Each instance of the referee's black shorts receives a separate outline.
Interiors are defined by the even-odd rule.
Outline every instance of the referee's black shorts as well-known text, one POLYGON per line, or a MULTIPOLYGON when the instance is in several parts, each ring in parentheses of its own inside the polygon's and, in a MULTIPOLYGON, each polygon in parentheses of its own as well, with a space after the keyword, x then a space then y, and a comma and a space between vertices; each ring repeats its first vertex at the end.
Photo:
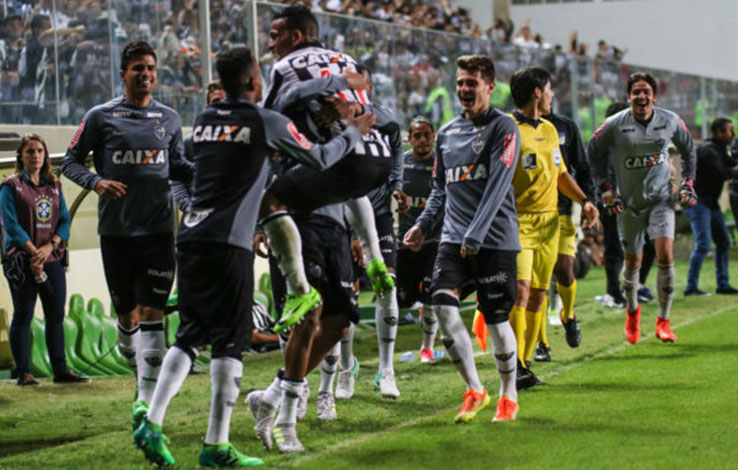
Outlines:
POLYGON ((177 247, 179 311, 181 321, 177 334, 176 345, 185 350, 194 347, 208 345, 212 345, 212 357, 232 357, 240 360, 242 351, 250 345, 253 326, 252 316, 253 294, 253 251, 224 244, 192 241, 179 243, 177 247))

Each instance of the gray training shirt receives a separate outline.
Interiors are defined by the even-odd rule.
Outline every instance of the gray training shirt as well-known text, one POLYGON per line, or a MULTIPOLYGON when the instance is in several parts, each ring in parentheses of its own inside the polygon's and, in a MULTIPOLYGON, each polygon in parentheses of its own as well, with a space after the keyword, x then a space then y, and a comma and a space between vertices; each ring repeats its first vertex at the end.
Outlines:
POLYGON ((445 212, 440 243, 462 244, 475 251, 481 248, 516 251, 520 251, 518 223, 512 180, 514 175, 520 146, 520 138, 517 126, 510 117, 493 108, 489 109, 473 120, 458 116, 439 130, 436 143, 436 154, 433 189, 424 210, 416 221, 425 234, 430 234, 436 214, 445 203, 445 212))
POLYGON ((630 109, 624 110, 606 119, 590 140, 587 152, 595 181, 598 186, 608 180, 608 167, 611 166, 615 175, 617 189, 626 206, 635 210, 639 210, 661 201, 669 201, 672 193, 670 163, 668 145, 672 140, 681 155, 682 177, 695 178, 696 155, 692 139, 686 126, 677 114, 662 108, 654 107, 652 119, 645 125, 635 120, 630 109))
POLYGON ((180 117, 174 110, 154 100, 146 107, 140 108, 127 102, 124 97, 118 97, 106 103, 94 107, 87 112, 74 136, 61 165, 62 173, 75 183, 92 191, 101 179, 109 179, 127 184, 125 196, 112 200, 99 198, 99 212, 98 233, 102 236, 133 237, 173 232, 174 212, 169 182, 170 178, 180 180, 188 184, 192 176, 192 165, 184 159, 180 117), (92 150, 96 174, 87 169, 84 164, 85 158, 92 150))

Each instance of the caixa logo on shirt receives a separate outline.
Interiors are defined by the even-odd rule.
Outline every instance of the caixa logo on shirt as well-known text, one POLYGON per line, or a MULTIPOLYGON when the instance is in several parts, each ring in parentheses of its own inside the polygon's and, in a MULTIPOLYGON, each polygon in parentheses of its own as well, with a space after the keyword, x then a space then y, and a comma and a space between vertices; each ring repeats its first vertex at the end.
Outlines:
POLYGON ((628 157, 625 159, 624 164, 626 169, 636 169, 649 168, 654 166, 661 165, 665 163, 665 158, 663 154, 651 154, 653 155, 648 155, 628 157))
POLYGON ((141 149, 135 150, 127 149, 129 150, 117 150, 113 152, 112 157, 113 164, 120 165, 150 165, 165 164, 168 160, 168 149, 161 149, 145 150, 141 149))
POLYGON ((482 163, 478 163, 476 164, 462 165, 455 167, 447 168, 445 172, 447 184, 465 181, 470 181, 482 179, 486 179, 488 177, 488 173, 486 165, 482 163))

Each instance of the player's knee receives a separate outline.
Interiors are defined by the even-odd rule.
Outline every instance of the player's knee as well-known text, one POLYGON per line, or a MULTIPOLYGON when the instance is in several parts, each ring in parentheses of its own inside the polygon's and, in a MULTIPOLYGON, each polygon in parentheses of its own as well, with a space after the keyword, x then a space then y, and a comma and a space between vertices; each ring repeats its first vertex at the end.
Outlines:
POLYGON ((150 307, 145 306, 140 308, 140 321, 145 321, 152 322, 163 321, 164 313, 165 312, 161 309, 150 307))
POLYGON ((199 352, 196 348, 186 344, 184 344, 181 340, 177 339, 172 347, 176 347, 186 353, 193 363, 197 357, 199 352))
POLYGON ((439 305, 452 306, 459 307, 459 299, 457 294, 453 290, 449 289, 440 289, 433 291, 431 299, 433 305, 439 305))

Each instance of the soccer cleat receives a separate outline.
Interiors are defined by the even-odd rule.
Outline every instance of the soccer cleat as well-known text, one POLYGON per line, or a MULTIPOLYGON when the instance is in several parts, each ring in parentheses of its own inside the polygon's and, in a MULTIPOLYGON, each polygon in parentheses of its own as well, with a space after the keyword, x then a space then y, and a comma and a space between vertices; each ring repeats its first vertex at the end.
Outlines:
POLYGON ((359 362, 355 356, 353 358, 353 365, 351 369, 343 370, 339 371, 338 376, 338 382, 335 394, 335 399, 348 399, 352 397, 354 393, 355 380, 358 376, 360 368, 359 362))
POLYGON ((255 424, 254 428, 257 435, 266 449, 270 450, 273 444, 272 435, 272 430, 277 408, 262 401, 261 397, 264 392, 256 390, 248 394, 246 399, 250 410, 255 420, 255 424))
POLYGON ((463 395, 464 401, 460 410, 456 415, 454 419, 454 423, 469 423, 476 417, 477 413, 488 407, 491 402, 491 398, 485 388, 481 393, 477 392, 472 389, 468 389, 463 395))
POLYGON ((529 368, 525 366, 518 360, 516 372, 516 389, 519 390, 527 389, 537 385, 545 385, 545 382, 541 381, 529 368))
POLYGON ((382 396, 382 397, 396 399, 401 395, 397 387, 394 375, 394 371, 390 370, 385 370, 380 373, 376 374, 374 381, 375 385, 375 388, 378 388, 382 396))
POLYGON ((673 342, 676 340, 676 336, 670 328, 670 321, 667 319, 657 318, 655 333, 657 338, 664 342, 673 342))
POLYGON ((581 334, 577 319, 575 315, 570 318, 566 319, 562 316, 563 310, 560 313, 560 318, 565 330, 566 334, 566 341, 568 345, 572 348, 576 348, 580 345, 581 339, 581 334))
POLYGON ((648 303, 654 299, 653 295, 648 287, 644 285, 643 285, 638 289, 637 294, 637 298, 639 303, 648 303))
POLYGON ((300 394, 299 393, 296 411, 296 417, 299 422, 306 416, 307 412, 308 402, 310 395, 310 389, 307 380, 305 380, 300 394))
POLYGON ((603 303, 606 307, 613 308, 625 308, 627 303, 627 302, 622 292, 616 292, 614 296, 608 293, 603 296, 603 303))
POLYGON ((540 342, 536 350, 534 358, 536 362, 551 362, 551 348, 547 346, 542 342, 540 342))
POLYGON ((255 457, 250 457, 243 454, 237 450, 231 443, 214 444, 210 444, 204 443, 198 460, 201 467, 220 468, 236 468, 251 467, 263 465, 263 460, 255 457))
POLYGON ((274 332, 277 334, 292 327, 301 321, 307 313, 311 311, 321 303, 321 297, 317 290, 311 286, 308 293, 300 295, 289 293, 285 296, 285 302, 282 315, 274 328, 274 332))
POLYGON ((321 421, 332 421, 337 419, 337 416, 333 394, 330 392, 319 392, 317 400, 317 419, 321 421))
POLYGON ((497 402, 496 407, 496 412, 492 422, 515 420, 519 409, 518 403, 514 401, 503 395, 497 402))
POLYGON ((148 461, 159 466, 172 466, 176 463, 168 448, 167 445, 170 441, 162 432, 161 426, 151 423, 143 416, 141 424, 134 434, 133 442, 141 450, 148 461))
POLYGON ((371 282, 373 291, 379 296, 382 297, 390 293, 395 284, 394 280, 391 275, 386 265, 382 259, 378 258, 373 258, 366 269, 367 274, 371 282))
POLYGON ((430 348, 422 348, 420 351, 420 362, 423 363, 429 363, 434 362, 435 358, 434 355, 434 351, 430 348))
POLYGON ((640 337, 640 322, 641 306, 639 305, 635 312, 631 312, 626 309, 626 319, 624 331, 625 331, 625 336, 628 342, 632 344, 636 344, 640 337))
POLYGON ((139 427, 142 421, 149 409, 149 404, 142 400, 138 400, 133 403, 132 408, 132 422, 131 420, 133 430, 136 431, 139 427))
POLYGON ((300 452, 305 449, 297 437, 296 432, 296 423, 282 423, 284 424, 279 424, 273 428, 273 438, 275 443, 276 443, 280 453, 285 453, 300 452))

